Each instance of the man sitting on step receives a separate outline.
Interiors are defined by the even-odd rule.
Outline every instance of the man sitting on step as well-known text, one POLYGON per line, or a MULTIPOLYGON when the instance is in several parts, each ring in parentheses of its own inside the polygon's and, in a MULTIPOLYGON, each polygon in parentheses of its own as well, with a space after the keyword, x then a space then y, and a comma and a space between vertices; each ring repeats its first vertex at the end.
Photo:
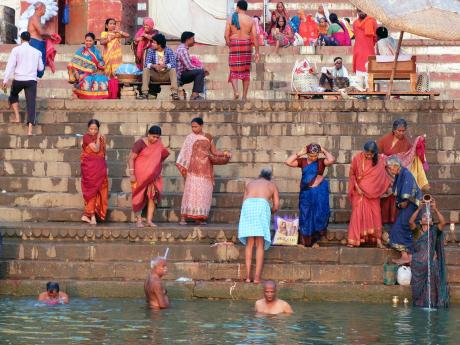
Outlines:
POLYGON ((170 307, 169 299, 167 295, 167 291, 164 287, 162 280, 162 277, 167 273, 167 269, 166 260, 164 257, 156 257, 151 263, 151 270, 148 275, 145 281, 144 286, 144 290, 146 298, 146 301, 151 308, 156 310, 165 309, 170 307))
MULTIPOLYGON (((159 33, 152 37, 152 47, 147 50, 144 68, 143 70, 142 87, 142 92, 137 99, 148 99, 149 87, 150 82, 171 82, 171 96, 173 100, 179 100, 178 91, 176 71, 176 56, 172 49, 166 46, 166 37, 162 34, 159 33)), ((157 95, 161 90, 160 85, 156 85, 152 96, 156 99, 157 95)))

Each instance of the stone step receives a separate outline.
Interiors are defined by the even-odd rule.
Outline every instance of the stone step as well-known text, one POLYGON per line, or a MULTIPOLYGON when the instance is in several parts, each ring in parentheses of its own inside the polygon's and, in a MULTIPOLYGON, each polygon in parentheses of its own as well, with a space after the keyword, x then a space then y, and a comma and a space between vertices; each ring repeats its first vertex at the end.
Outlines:
MULTIPOLYGON (((281 280, 278 284, 279 290, 278 296, 283 299, 293 300, 373 303, 390 303, 394 295, 398 295, 401 301, 405 298, 411 299, 410 287, 397 285, 387 286, 380 284, 315 283, 303 282, 288 283, 281 280)), ((240 300, 257 300, 263 295, 262 285, 247 284, 242 282, 204 281, 189 282, 185 283, 165 280, 165 286, 168 291, 168 296, 172 299, 194 299, 198 298, 240 300)), ((145 298, 143 281, 86 280, 85 280, 69 279, 59 281, 61 290, 67 292, 71 297, 90 298, 145 298)), ((48 280, 21 279, 19 285, 16 279, 3 279, 0 288, 0 295, 17 296, 37 296, 45 287, 48 280)), ((455 284, 450 284, 450 300, 454 303, 460 302, 460 287, 455 284)))
MULTIPOLYGON (((231 244, 227 242, 217 242, 213 244, 192 242, 172 243, 133 243, 128 240, 121 240, 109 242, 105 241, 96 241, 84 242, 71 240, 55 242, 13 240, 8 238, 3 241, 3 247, 0 259, 5 260, 28 260, 82 262, 136 262, 149 263, 152 258, 163 255, 168 247, 168 262, 209 262, 244 263, 244 246, 231 244)), ((265 254, 264 259, 266 263, 286 263, 352 264, 382 265, 398 255, 390 249, 383 250, 375 248, 359 248, 360 255, 356 257, 356 249, 352 248, 331 246, 316 248, 273 246, 265 254)), ((446 249, 446 256, 448 264, 456 265, 460 260, 460 250, 455 247, 446 249)))
MULTIPOLYGON (((171 112, 211 112, 223 117, 226 116, 222 112, 239 112, 247 116, 257 111, 270 112, 299 112, 303 111, 314 112, 358 112, 362 113, 385 112, 407 113, 416 112, 410 116, 428 116, 427 111, 435 113, 443 112, 446 118, 459 120, 457 112, 460 107, 460 102, 454 100, 446 101, 433 100, 421 102, 416 100, 391 100, 387 101, 381 100, 298 100, 294 101, 264 100, 233 101, 219 100, 195 102, 191 101, 181 101, 173 102, 169 101, 141 102, 134 100, 87 100, 65 99, 37 99, 37 111, 44 110, 50 111, 54 110, 80 112, 94 112, 98 111, 107 112, 118 112, 129 111, 158 113, 171 112)), ((9 111, 9 105, 5 98, 0 103, 0 111, 9 111)))
MULTIPOLYGON (((271 149, 267 150, 247 149, 238 149, 233 151, 232 164, 253 162, 255 163, 271 165, 284 162, 290 154, 295 153, 299 148, 298 139, 293 138, 289 138, 284 145, 284 140, 273 140, 272 145, 276 146, 276 143, 280 142, 278 148, 285 146, 285 150, 279 150, 271 149)), ((0 153, 0 159, 5 161, 12 160, 18 160, 48 162, 59 162, 78 161, 81 153, 81 149, 3 149, 0 153)), ((456 150, 448 150, 444 151, 438 150, 427 150, 426 155, 427 161, 442 164, 460 164, 460 152, 456 150)), ((127 162, 130 151, 130 149, 113 149, 107 151, 107 160, 119 160, 127 162)), ((353 152, 349 150, 342 150, 338 151, 331 149, 336 155, 338 163, 349 163, 353 154, 359 151, 353 152)), ((169 158, 173 165, 174 160, 174 156, 169 158)), ((319 139, 319 143, 324 146, 323 142, 319 139)), ((324 145, 328 148, 332 145, 324 145)))
MULTIPOLYGON (((244 263, 244 246, 231 244, 227 242, 203 243, 190 242, 172 243, 159 243, 155 242, 133 243, 126 239, 121 239, 109 242, 101 240, 97 241, 83 242, 76 240, 48 242, 34 240, 25 241, 6 238, 3 242, 3 247, 0 259, 5 260, 29 260, 79 262, 136 262, 149 263, 152 258, 163 255, 168 248, 168 262, 187 262, 244 263)), ((373 265, 378 266, 391 261, 391 259, 397 257, 397 253, 393 250, 362 247, 358 249, 341 246, 324 246, 319 248, 272 246, 265 254, 264 259, 265 263, 280 263, 287 264, 291 263, 322 264, 373 265), (358 250, 360 255, 355 255, 358 250)), ((458 246, 450 245, 446 247, 446 264, 452 266, 460 266, 460 250, 458 246)))
MULTIPOLYGON (((83 204, 83 198, 81 193, 74 193, 54 192, 49 191, 45 192, 8 192, 0 194, 0 205, 28 207, 55 207, 80 208, 83 204)), ((242 193, 213 193, 213 197, 212 206, 218 208, 240 208, 242 203, 242 193)), ((453 210, 457 209, 457 201, 460 205, 460 195, 455 191, 451 194, 437 194, 433 193, 436 198, 438 206, 442 209, 453 210)), ((176 190, 164 192, 159 207, 166 208, 180 208, 181 204, 182 194, 181 190, 175 189, 176 190)), ((131 207, 131 192, 111 192, 109 200, 109 208, 119 208, 131 207)), ((280 207, 284 209, 298 210, 298 192, 289 193, 280 190, 280 207)), ((335 193, 330 193, 330 205, 332 209, 351 208, 346 190, 335 193)))
MULTIPOLYGON (((0 186, 1 190, 5 190, 7 194, 21 192, 50 192, 69 193, 81 192, 81 178, 75 177, 60 177, 0 176, 0 186)), ((243 193, 246 184, 251 179, 239 177, 228 177, 216 176, 214 182, 214 191, 222 193, 243 193)), ((460 184, 458 179, 431 179, 433 169, 431 166, 428 176, 431 188, 430 193, 438 195, 441 194, 449 195, 454 194, 460 194, 460 184)), ((109 189, 111 193, 131 193, 131 188, 129 177, 111 177, 109 169, 109 189)), ((273 179, 279 190, 283 193, 287 192, 294 193, 298 192, 300 177, 296 178, 284 177, 279 177, 273 179)), ((347 193, 348 189, 348 176, 334 176, 328 172, 331 193, 347 193)), ((184 186, 184 179, 180 176, 163 176, 163 190, 167 193, 171 191, 183 190, 184 186)))
MULTIPOLYGON (((96 279, 105 280, 120 280, 127 281, 144 280, 149 268, 149 263, 145 262, 79 262, 28 260, 9 260, 0 262, 5 279, 51 279, 55 280, 70 279, 92 280, 96 279)), ((281 280, 290 282, 297 281, 305 281, 317 283, 360 283, 377 284, 383 282, 383 265, 314 264, 295 263, 291 262, 287 264, 277 264, 265 263, 261 279, 281 280)), ((216 263, 199 261, 201 262, 171 262, 168 266, 168 272, 165 277, 166 280, 173 280, 183 277, 199 280, 209 281, 214 280, 242 280, 244 276, 244 266, 240 263, 216 263)), ((460 283, 460 266, 448 266, 448 283, 460 283)))
MULTIPOLYGON (((0 222, 69 222, 67 221, 77 222, 81 219, 83 207, 83 200, 81 204, 78 208, 55 207, 37 207, 0 205, 0 222)), ((215 223, 238 224, 240 213, 240 208, 212 208, 208 220, 211 223, 215 223)), ((129 207, 121 207, 109 208, 107 215, 107 221, 112 222, 134 222, 135 218, 130 204, 129 207)), ((179 222, 180 216, 180 208, 160 208, 156 210, 154 222, 175 223, 179 222)), ((350 217, 351 209, 331 209, 330 223, 339 223, 348 222, 350 217)), ((282 209, 276 213, 280 216, 287 216, 291 217, 298 214, 297 208, 293 209, 282 209)), ((459 220, 459 213, 456 209, 448 212, 444 211, 447 217, 453 221, 459 220)))
MULTIPOLYGON (((12 161, 0 161, 0 176, 51 177, 51 178, 80 177, 80 161, 66 162, 35 162, 20 160, 14 160, 12 161)), ((224 166, 216 166, 214 171, 216 178, 226 178, 239 183, 248 178, 253 178, 259 174, 261 168, 261 164, 248 162, 250 163, 230 163, 224 166)), ((460 164, 430 164, 430 169, 427 174, 430 179, 456 179, 460 170, 460 164)), ((274 172, 274 178, 280 180, 290 179, 297 180, 300 178, 300 170, 288 167, 282 164, 271 165, 274 172)), ((108 161, 109 177, 113 178, 129 176, 127 169, 127 163, 124 161, 108 161)), ((332 179, 343 178, 347 176, 349 169, 349 164, 337 163, 328 168, 327 176, 332 179)), ((178 177, 178 172, 173 161, 166 161, 161 175, 169 177, 178 177)))

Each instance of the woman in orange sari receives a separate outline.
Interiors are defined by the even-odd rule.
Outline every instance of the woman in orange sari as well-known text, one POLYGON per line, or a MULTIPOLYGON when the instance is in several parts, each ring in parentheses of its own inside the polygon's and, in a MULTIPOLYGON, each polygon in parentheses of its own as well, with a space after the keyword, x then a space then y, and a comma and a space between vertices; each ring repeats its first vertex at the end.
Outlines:
POLYGON ((106 152, 106 145, 104 136, 100 134, 99 130, 100 124, 98 120, 93 119, 88 122, 88 133, 83 136, 81 159, 81 184, 83 196, 85 203, 84 213, 81 220, 92 225, 97 225, 96 216, 101 220, 105 220, 108 206, 108 188, 107 167, 105 158, 106 152))
POLYGON ((231 157, 230 153, 226 151, 220 152, 216 148, 211 135, 203 132, 203 127, 204 121, 200 118, 194 118, 191 123, 192 133, 187 136, 179 154, 176 165, 185 180, 184 190, 181 207, 181 216, 180 225, 186 225, 186 219, 193 219, 196 223, 204 225, 208 217, 211 206, 214 182, 213 165, 217 164, 222 165, 228 163, 231 157))
MULTIPOLYGON (((377 141, 379 152, 387 156, 398 155, 404 166, 409 169, 414 176, 416 180, 418 187, 423 190, 427 190, 430 188, 425 171, 426 167, 425 154, 425 141, 423 137, 416 137, 413 146, 406 136, 407 126, 407 122, 401 118, 393 122, 392 132, 384 136, 377 141)), ((383 223, 394 223, 396 216, 396 201, 395 196, 391 195, 381 199, 382 219, 383 223)))
POLYGON ((382 230, 382 225, 380 203, 380 197, 388 190, 391 182, 387 174, 383 157, 379 156, 377 144, 373 141, 369 141, 364 146, 364 151, 359 153, 353 157, 349 175, 349 196, 352 207, 352 212, 348 230, 348 247, 357 247, 366 242, 377 243, 377 247, 384 248, 381 242, 382 230))
POLYGON ((122 49, 121 38, 128 38, 130 35, 122 31, 116 29, 116 20, 113 18, 108 18, 105 23, 105 31, 101 33, 101 37, 100 44, 104 46, 103 53, 103 58, 105 65, 105 72, 106 76, 110 78, 114 78, 116 70, 122 63, 122 49))
POLYGON ((136 215, 137 227, 144 227, 142 220, 142 212, 147 204, 147 226, 152 227, 157 226, 152 222, 157 203, 159 204, 163 187, 162 178, 161 174, 163 161, 169 156, 169 152, 164 146, 161 140, 161 128, 158 126, 153 126, 149 129, 147 137, 138 140, 134 145, 128 159, 129 170, 132 190, 132 199, 133 211, 136 215))

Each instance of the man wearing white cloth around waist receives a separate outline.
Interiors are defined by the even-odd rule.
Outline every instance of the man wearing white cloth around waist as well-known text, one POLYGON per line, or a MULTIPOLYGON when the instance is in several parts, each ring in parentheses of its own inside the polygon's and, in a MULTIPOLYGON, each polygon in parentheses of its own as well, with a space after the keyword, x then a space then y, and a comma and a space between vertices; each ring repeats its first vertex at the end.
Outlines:
POLYGON ((256 270, 254 278, 254 283, 258 284, 260 281, 264 256, 264 250, 268 249, 271 242, 270 228, 271 216, 279 209, 279 194, 277 186, 271 181, 272 175, 272 170, 265 168, 261 170, 259 177, 253 180, 246 185, 238 230, 238 238, 246 246, 245 253, 246 275, 246 282, 251 282, 251 266, 254 243, 256 247, 256 270), (269 206, 271 201, 272 207, 269 206))

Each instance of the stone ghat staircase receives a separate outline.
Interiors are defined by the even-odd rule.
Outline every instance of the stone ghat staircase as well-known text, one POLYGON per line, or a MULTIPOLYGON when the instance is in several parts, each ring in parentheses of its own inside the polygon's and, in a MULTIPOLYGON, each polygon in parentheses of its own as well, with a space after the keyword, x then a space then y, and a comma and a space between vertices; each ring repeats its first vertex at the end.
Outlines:
MULTIPOLYGON (((227 225, 214 225, 203 227, 179 227, 172 225, 162 225, 155 229, 137 229, 115 224, 92 227, 73 223, 9 224, 2 225, 3 246, 0 255, 0 294, 19 295, 35 295, 42 289, 47 280, 60 281, 63 290, 74 296, 93 297, 143 297, 143 285, 152 257, 163 255, 168 247, 168 273, 165 277, 170 298, 218 298, 249 299, 260 298, 261 291, 253 285, 241 283, 245 275, 244 260, 244 247, 238 244, 235 228, 227 225), (175 280, 186 277, 185 283, 175 280)), ((394 251, 371 248, 353 249, 337 245, 337 240, 346 233, 334 227, 329 231, 328 239, 323 240, 320 248, 286 247, 272 247, 266 254, 262 279, 273 279, 280 282, 282 297, 296 299, 373 302, 389 303, 393 295, 410 298, 410 289, 406 287, 383 285, 383 265, 396 255, 394 251)), ((449 244, 446 249, 449 280, 452 302, 460 302, 460 251, 457 245, 449 244)))
POLYGON ((125 222, 132 220, 129 178, 127 172, 127 158, 134 141, 144 134, 151 124, 159 123, 162 127, 164 144, 172 151, 164 166, 164 196, 156 216, 157 222, 176 222, 179 218, 183 182, 175 166, 176 157, 185 137, 190 133, 189 121, 196 116, 203 116, 206 123, 205 130, 214 135, 219 148, 233 150, 232 162, 225 166, 215 166, 216 179, 210 223, 237 223, 245 182, 257 175, 263 166, 273 167, 275 179, 281 193, 281 214, 293 215, 298 213, 298 190, 300 170, 286 167, 283 163, 288 156, 310 142, 318 142, 336 154, 337 163, 326 173, 331 182, 331 223, 347 223, 350 213, 350 206, 347 195, 347 176, 352 155, 360 150, 367 140, 377 138, 388 132, 394 119, 404 117, 409 123, 410 134, 427 134, 427 159, 431 166, 428 175, 432 188, 431 192, 450 222, 458 222, 460 198, 460 160, 457 130, 460 126, 460 115, 458 102, 436 101, 429 102, 403 101, 269 101, 240 102, 226 101, 188 102, 150 101, 140 102, 57 100, 41 100, 39 104, 39 123, 34 136, 28 137, 24 126, 7 123, 10 112, 5 101, 0 104, 0 221, 79 221, 83 204, 80 188, 80 169, 81 135, 86 132, 86 122, 94 117, 102 122, 101 132, 107 136, 107 156, 110 184, 110 195, 108 221, 125 222))
MULTIPOLYGON (((333 67, 333 57, 342 56, 347 70, 352 71, 352 47, 292 47, 281 49, 279 56, 273 53, 274 47, 261 47, 261 59, 259 63, 253 63, 251 76, 252 80, 249 95, 250 99, 278 99, 283 100, 290 97, 292 70, 295 62, 300 59, 306 59, 316 67, 316 71, 320 71, 322 67, 333 67)), ((430 78, 431 88, 441 92, 440 99, 460 99, 460 46, 458 42, 441 42, 430 40, 407 34, 403 42, 404 48, 408 53, 417 55, 417 66, 419 72, 427 72, 430 78)), ((232 99, 231 87, 227 80, 228 76, 228 51, 227 47, 197 46, 191 49, 191 53, 199 57, 205 64, 211 73, 206 82, 206 97, 213 100, 226 99, 232 99)), ((48 68, 44 77, 39 83, 37 96, 45 98, 70 98, 72 94, 72 86, 67 82, 68 76, 66 66, 79 46, 61 45, 57 47, 58 53, 56 57, 56 73, 52 74, 48 68)), ((0 77, 2 77, 12 45, 0 45, 0 77)), ((128 46, 123 46, 123 59, 125 63, 133 63, 134 59, 128 46)), ((163 86, 159 99, 170 99, 168 86, 163 86)), ((396 82, 395 87, 404 90, 408 88, 408 82, 396 82)), ((192 85, 188 84, 184 87, 190 95, 192 85)), ((177 43, 171 42, 170 47, 175 48, 177 43)), ((4 97, 3 93, 0 98, 4 97)))

